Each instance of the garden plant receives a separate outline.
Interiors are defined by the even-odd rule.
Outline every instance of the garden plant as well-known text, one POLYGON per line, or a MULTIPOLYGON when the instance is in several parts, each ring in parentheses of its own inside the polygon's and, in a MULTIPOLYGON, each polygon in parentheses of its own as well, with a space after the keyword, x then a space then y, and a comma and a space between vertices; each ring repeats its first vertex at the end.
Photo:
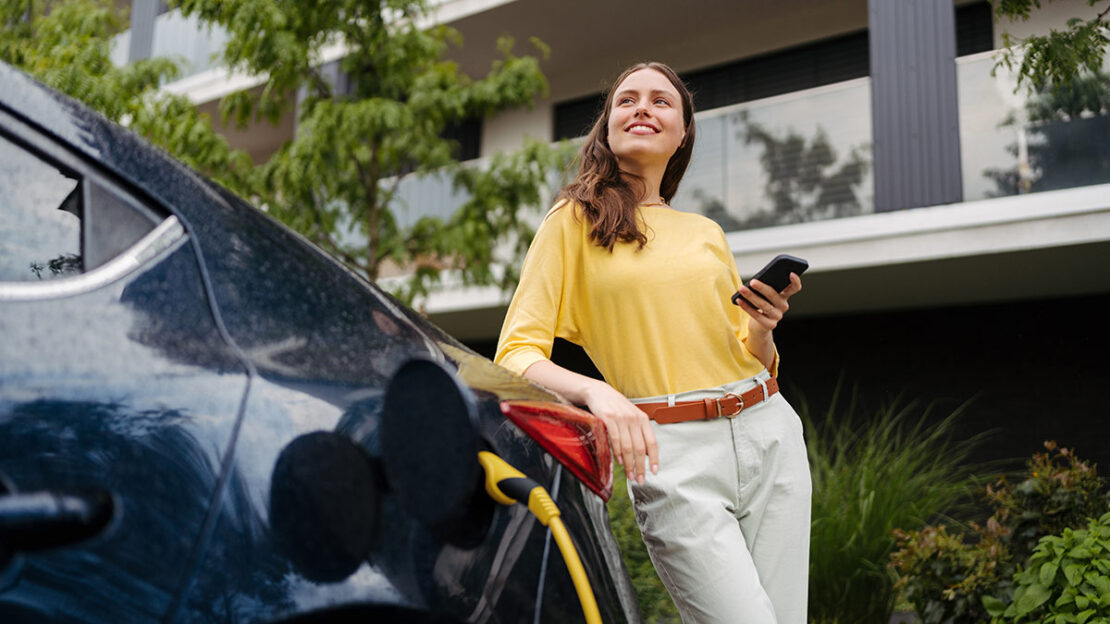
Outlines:
POLYGON ((1110 491, 1094 465, 1080 459, 1071 450, 1046 441, 1046 451, 1033 456, 1019 481, 1000 478, 983 490, 983 499, 993 512, 985 522, 938 524, 918 530, 896 530, 899 549, 891 556, 891 567, 899 574, 898 586, 925 623, 1037 622, 1068 623, 1105 622, 1110 595, 1110 551, 1103 538, 1110 508, 1110 491))

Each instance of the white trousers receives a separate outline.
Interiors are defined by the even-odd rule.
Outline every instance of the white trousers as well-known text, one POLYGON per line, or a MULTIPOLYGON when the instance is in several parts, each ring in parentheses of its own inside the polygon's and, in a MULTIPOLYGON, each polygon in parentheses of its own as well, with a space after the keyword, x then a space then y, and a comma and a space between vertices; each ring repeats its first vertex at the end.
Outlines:
MULTIPOLYGON (((648 474, 643 485, 628 482, 637 521, 652 561, 685 623, 760 624, 802 624, 806 623, 811 483, 800 418, 779 392, 760 404, 745 409, 738 417, 660 425, 652 422, 659 448, 659 474, 648 474)), ((634 403, 694 400, 747 391, 769 377, 765 371, 758 376, 716 388, 658 397, 637 398, 634 403)))

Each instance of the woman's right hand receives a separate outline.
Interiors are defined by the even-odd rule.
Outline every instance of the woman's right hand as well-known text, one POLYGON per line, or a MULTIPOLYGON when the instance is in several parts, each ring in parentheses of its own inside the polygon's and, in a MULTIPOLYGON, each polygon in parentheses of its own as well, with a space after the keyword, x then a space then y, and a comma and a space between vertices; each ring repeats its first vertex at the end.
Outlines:
POLYGON ((623 465, 628 479, 634 480, 639 484, 643 484, 646 476, 645 458, 649 461, 653 475, 658 472, 658 449, 654 433, 647 415, 623 395, 608 384, 598 379, 586 389, 585 402, 590 411, 606 425, 611 447, 617 462, 623 465))
POLYGON ((627 477, 642 485, 646 476, 645 458, 650 462, 652 473, 658 473, 658 451, 653 429, 646 414, 632 403, 626 397, 604 381, 582 375, 564 368, 545 358, 532 364, 523 373, 524 377, 559 393, 575 404, 587 406, 591 412, 603 422, 606 427, 612 451, 616 461, 624 466, 627 477))

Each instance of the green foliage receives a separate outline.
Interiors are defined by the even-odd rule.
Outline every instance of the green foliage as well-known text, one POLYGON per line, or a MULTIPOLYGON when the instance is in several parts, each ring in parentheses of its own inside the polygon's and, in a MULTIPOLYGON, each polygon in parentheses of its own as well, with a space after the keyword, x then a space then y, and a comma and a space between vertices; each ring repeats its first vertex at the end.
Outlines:
POLYGON ((1022 481, 1011 487, 1004 478, 986 489, 987 500, 995 510, 994 516, 1008 531, 1008 541, 1014 555, 1023 559, 1029 555, 1042 536, 1060 534, 1064 529, 1082 526, 1087 518, 1100 515, 1110 504, 1110 493, 1103 479, 1098 475, 1096 466, 1080 459, 1068 448, 1060 448, 1053 442, 1045 442, 1047 452, 1037 454, 1027 463, 1028 473, 1022 481))
POLYGON ((614 472, 613 495, 608 504, 608 510, 611 528, 620 550, 625 566, 629 573, 645 622, 660 624, 679 623, 680 619, 676 609, 667 591, 660 580, 651 562, 636 522, 631 501, 627 493, 627 481, 622 467, 616 466, 614 472))
POLYGON ((1043 536, 1061 534, 1065 529, 1083 526, 1087 518, 1100 515, 1110 508, 1110 492, 1093 465, 1079 459, 1068 449, 1046 442, 1047 453, 1037 453, 1027 464, 1027 470, 1021 481, 1014 484, 1002 477, 984 489, 984 500, 994 512, 983 525, 972 522, 965 528, 952 524, 926 527, 918 531, 896 531, 899 549, 891 556, 891 565, 899 573, 898 585, 926 624, 968 624, 988 621, 988 610, 1010 603, 1014 597, 1012 579, 1019 566, 1027 562, 1043 536))
MULTIPOLYGON (((1107 46, 1110 45, 1110 0, 1086 0, 1092 12, 1087 18, 1075 17, 1068 20, 1066 30, 1052 30, 1046 35, 1036 35, 1023 39, 1014 37, 1004 30, 1000 37, 1005 49, 995 66, 1013 70, 1017 64, 1018 86, 1025 85, 1033 89, 1048 87, 1055 89, 1065 86, 1077 77, 1094 74, 1101 70, 1107 46), (1106 6, 1099 11, 1100 5, 1106 6)), ((994 8, 997 20, 1028 20, 1034 8, 1041 9, 1041 0, 994 0, 994 8)))
POLYGON ((873 410, 865 410, 855 392, 843 407, 836 392, 825 414, 815 419, 803 403, 799 411, 806 425, 813 489, 809 592, 810 622, 888 623, 895 604, 894 579, 886 565, 896 543, 891 531, 900 526, 921 526, 939 514, 953 511, 971 492, 971 474, 966 460, 980 438, 955 439, 953 429, 968 406, 961 406, 934 424, 935 406, 896 400, 873 410))
POLYGON ((0 32, 0 59, 25 71, 44 83, 89 105, 111 120, 122 123, 192 166, 242 194, 250 194, 251 163, 245 153, 231 150, 225 139, 213 130, 208 116, 200 113, 185 98, 158 91, 159 85, 176 77, 179 71, 175 61, 162 58, 141 60, 118 68, 110 60, 111 38, 126 25, 125 17, 111 0, 64 0, 56 2, 3 0, 0 4, 0 21, 6 26, 0 32))
POLYGON ((918 531, 894 531, 900 549, 891 556, 892 564, 900 576, 896 586, 926 624, 949 622, 953 624, 968 624, 986 621, 981 605, 984 598, 992 596, 1004 575, 998 569, 1009 570, 1010 559, 1009 552, 1000 542, 1000 526, 993 522, 988 522, 988 526, 982 529, 973 523, 973 529, 981 531, 978 542, 973 546, 966 544, 962 534, 950 532, 946 525, 929 525, 918 531))
MULTIPOLYGON (((541 205, 548 173, 569 161, 568 147, 530 142, 517 154, 495 156, 482 166, 462 166, 457 159, 458 146, 445 131, 465 121, 530 103, 547 89, 536 55, 515 55, 510 37, 499 41, 499 55, 485 76, 473 80, 443 58, 450 45, 460 42, 456 32, 442 26, 428 27, 427 5, 421 0, 328 0, 324 2, 181 0, 181 11, 221 25, 230 34, 223 58, 231 67, 266 79, 258 89, 230 95, 220 102, 222 115, 241 126, 259 118, 275 122, 296 104, 299 130, 268 162, 256 167, 245 152, 230 149, 226 140, 212 129, 211 120, 185 98, 159 91, 158 86, 178 76, 177 63, 168 59, 148 59, 117 68, 110 60, 111 37, 127 25, 112 0, 0 0, 0 58, 122 123, 240 195, 248 197, 371 280, 376 280, 387 262, 414 275, 397 293, 406 300, 425 294, 447 269, 463 283, 514 287, 518 262, 533 234, 520 208, 541 205), (398 185, 405 176, 436 176, 449 182, 469 200, 449 218, 428 217, 411 224, 398 219, 398 185), (321 68, 324 47, 343 43, 348 53, 337 63, 343 79, 329 78, 321 68)), ((539 56, 548 54, 542 42, 531 41, 539 56)))
MULTIPOLYGON (((428 6, 423 0, 331 0, 309 3, 286 0, 180 0, 182 12, 222 25, 230 34, 223 57, 229 66, 266 79, 258 96, 241 95, 223 100, 222 111, 240 124, 258 116, 274 118, 293 104, 293 94, 300 93, 297 135, 262 167, 261 182, 272 194, 269 211, 373 281, 387 263, 411 271, 414 277, 397 294, 406 300, 426 293, 446 269, 466 284, 516 285, 512 271, 503 277, 490 266, 514 267, 534 232, 517 216, 522 207, 544 204, 541 193, 547 172, 564 158, 564 153, 533 141, 515 155, 493 157, 487 166, 463 166, 457 161, 458 147, 444 132, 466 120, 529 104, 548 89, 536 56, 514 54, 513 39, 503 38, 498 45, 500 55, 483 78, 473 79, 443 56, 460 37, 446 26, 429 26, 428 6), (407 175, 450 180, 469 200, 450 218, 427 217, 410 224, 400 218, 399 184, 407 175), (342 78, 333 80, 319 67, 324 47, 344 44, 346 53, 337 65, 342 78), (510 258, 494 258, 493 250, 512 242, 510 258)), ((548 52, 541 42, 532 41, 539 56, 548 52)))
POLYGON ((995 597, 985 601, 986 608, 994 618, 992 622, 1025 622, 1051 624, 1080 624, 1110 621, 1110 511, 1097 519, 1091 519, 1085 530, 1064 529, 1061 535, 1047 535, 1040 539, 1026 567, 1015 574, 1013 599, 1008 605, 995 597))

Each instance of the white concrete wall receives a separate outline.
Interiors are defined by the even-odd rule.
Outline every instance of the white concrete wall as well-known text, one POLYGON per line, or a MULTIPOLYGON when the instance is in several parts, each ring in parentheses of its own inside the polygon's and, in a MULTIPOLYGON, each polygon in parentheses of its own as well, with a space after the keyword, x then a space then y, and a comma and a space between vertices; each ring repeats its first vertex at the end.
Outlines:
POLYGON ((553 104, 549 98, 536 103, 531 109, 519 109, 508 111, 486 119, 482 129, 481 156, 485 157, 498 153, 516 151, 522 147, 526 137, 542 141, 549 142, 553 140, 553 104))

